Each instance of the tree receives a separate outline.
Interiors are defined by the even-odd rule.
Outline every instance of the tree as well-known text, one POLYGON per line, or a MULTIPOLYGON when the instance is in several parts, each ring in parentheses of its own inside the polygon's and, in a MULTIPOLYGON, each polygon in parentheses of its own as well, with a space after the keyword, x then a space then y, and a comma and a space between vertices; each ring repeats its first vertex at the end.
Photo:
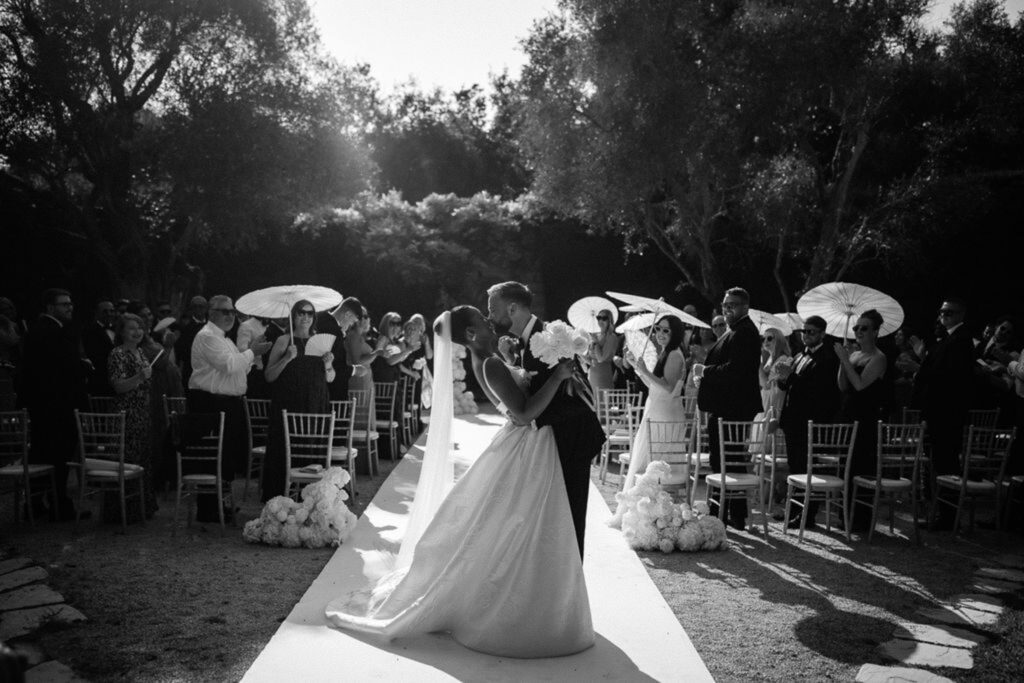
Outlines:
POLYGON ((70 208, 78 220, 66 228, 88 246, 109 282, 120 282, 129 294, 140 296, 182 266, 198 239, 213 240, 220 246, 236 243, 254 228, 279 223, 301 203, 339 199, 365 187, 368 163, 345 129, 355 124, 344 103, 362 85, 322 59, 305 0, 91 0, 70 3, 57 0, 1 0, 0 5, 0 152, 8 181, 70 208))

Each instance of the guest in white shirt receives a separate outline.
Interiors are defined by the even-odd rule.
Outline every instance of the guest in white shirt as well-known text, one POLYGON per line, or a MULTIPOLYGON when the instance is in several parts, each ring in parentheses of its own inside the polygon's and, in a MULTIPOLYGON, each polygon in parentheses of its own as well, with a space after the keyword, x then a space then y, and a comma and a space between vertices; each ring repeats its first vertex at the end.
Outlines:
MULTIPOLYGON (((188 384, 188 411, 198 413, 225 413, 222 468, 227 475, 244 473, 247 465, 245 411, 244 398, 247 388, 247 376, 256 356, 261 356, 270 350, 271 343, 263 341, 253 343, 243 352, 224 334, 234 326, 235 314, 232 298, 218 294, 209 300, 209 321, 197 332, 191 348, 191 362, 192 372, 188 384)), ((211 494, 199 497, 197 518, 200 522, 217 520, 215 497, 211 494)))

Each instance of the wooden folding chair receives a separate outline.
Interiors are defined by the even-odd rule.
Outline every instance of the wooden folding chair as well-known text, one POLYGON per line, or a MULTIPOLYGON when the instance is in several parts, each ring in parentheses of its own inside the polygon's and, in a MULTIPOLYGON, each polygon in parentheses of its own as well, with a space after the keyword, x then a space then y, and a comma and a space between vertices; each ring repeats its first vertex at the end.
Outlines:
POLYGON ((355 465, 359 450, 353 446, 353 437, 356 409, 356 404, 354 400, 332 401, 330 403, 334 417, 334 431, 331 452, 331 466, 340 465, 346 467, 350 476, 350 492, 353 499, 356 495, 356 472, 355 465))
MULTIPOLYGON (((172 535, 176 534, 182 497, 192 497, 197 501, 200 494, 216 495, 220 526, 223 534, 225 529, 224 504, 231 504, 230 483, 226 486, 222 474, 223 443, 225 412, 208 414, 200 413, 172 414, 172 438, 176 451, 178 483, 172 535)), ((187 526, 191 526, 193 519, 193 506, 189 505, 187 516, 187 526)))
POLYGON ((918 513, 920 470, 923 457, 924 423, 888 424, 877 421, 877 447, 876 468, 874 476, 853 476, 852 506, 862 505, 871 508, 871 520, 867 540, 871 542, 882 497, 887 498, 889 505, 889 534, 894 533, 894 508, 899 499, 909 497, 913 514, 915 541, 919 542, 919 529, 916 522, 918 513), (857 494, 862 488, 872 492, 871 502, 859 498, 857 494))
POLYGON ((247 466, 242 501, 246 500, 250 481, 256 480, 258 489, 262 475, 268 440, 270 406, 271 402, 269 399, 257 399, 245 398, 247 429, 247 466))
POLYGON ((401 455, 398 435, 401 425, 395 418, 396 405, 398 396, 398 382, 374 382, 374 401, 376 421, 376 432, 386 435, 390 458, 393 462, 401 455))
MULTIPOLYGON (((806 525, 810 501, 825 501, 826 529, 831 530, 831 506, 838 504, 841 509, 846 539, 850 538, 850 529, 849 507, 846 493, 854 444, 858 427, 858 423, 818 424, 808 421, 808 465, 806 474, 790 474, 787 478, 787 496, 784 520, 792 519, 790 512, 793 504, 802 507, 799 535, 801 542, 806 525)), ((786 535, 789 528, 787 522, 783 528, 786 535)))
POLYGON ((968 443, 962 455, 962 472, 958 475, 939 475, 935 477, 932 500, 929 518, 934 520, 936 505, 945 505, 956 508, 953 533, 959 533, 961 517, 965 506, 970 504, 969 517, 970 530, 973 531, 976 504, 979 500, 992 499, 996 513, 996 526, 1001 528, 1001 504, 1008 477, 1006 472, 1010 451, 1016 436, 1016 428, 1008 430, 990 427, 979 427, 969 426, 968 431, 968 443), (956 500, 943 499, 941 494, 945 492, 956 492, 956 500))
MULTIPOLYGON (((115 491, 119 494, 122 530, 127 530, 127 499, 139 497, 141 510, 145 511, 145 495, 144 468, 139 465, 125 462, 125 412, 109 413, 81 412, 75 409, 75 418, 79 440, 79 463, 71 463, 79 470, 79 493, 74 532, 77 532, 85 498, 98 492, 115 491), (128 492, 125 485, 130 482, 138 482, 138 492, 128 492)), ((144 514, 141 522, 145 524, 144 514)))
POLYGON ((371 396, 372 392, 368 390, 349 389, 349 398, 355 401, 355 428, 353 432, 354 442, 359 445, 359 450, 366 454, 368 470, 371 477, 379 473, 379 454, 378 445, 380 434, 374 427, 375 423, 375 412, 371 396))
POLYGON ((282 414, 285 430, 286 474, 286 494, 296 500, 303 486, 320 480, 331 465, 335 414, 291 413, 285 410, 282 414))
MULTIPOLYGON (((769 444, 768 418, 752 421, 734 421, 718 420, 719 442, 719 453, 713 455, 719 458, 720 471, 706 474, 706 499, 709 509, 713 501, 718 503, 718 517, 724 521, 727 500, 746 498, 752 511, 754 499, 760 497, 763 477, 764 457, 769 444), (730 460, 729 455, 735 456, 742 452, 745 461, 730 460), (744 472, 734 471, 739 466, 745 468, 744 472), (719 493, 717 502, 713 497, 715 490, 719 493), (731 465, 732 471, 727 470, 731 465)), ((768 533, 768 516, 764 505, 759 505, 766 537, 768 533)))
POLYGON ((34 498, 43 497, 46 492, 45 487, 33 492, 32 481, 49 477, 52 494, 51 500, 56 504, 57 498, 55 466, 47 464, 30 464, 28 460, 29 432, 29 418, 26 410, 0 412, 0 481, 12 482, 14 495, 14 514, 15 524, 20 523, 20 499, 23 491, 30 525, 34 525, 34 498))

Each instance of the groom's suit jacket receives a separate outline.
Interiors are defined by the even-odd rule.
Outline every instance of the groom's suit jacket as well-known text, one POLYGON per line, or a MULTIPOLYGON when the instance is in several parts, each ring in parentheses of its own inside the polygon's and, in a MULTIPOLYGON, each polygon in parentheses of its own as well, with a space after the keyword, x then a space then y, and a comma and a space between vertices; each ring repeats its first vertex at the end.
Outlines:
POLYGON ((698 405, 700 410, 728 420, 751 420, 762 408, 759 384, 759 373, 761 340, 756 327, 749 317, 745 317, 719 338, 715 345, 709 350, 698 394, 698 405))

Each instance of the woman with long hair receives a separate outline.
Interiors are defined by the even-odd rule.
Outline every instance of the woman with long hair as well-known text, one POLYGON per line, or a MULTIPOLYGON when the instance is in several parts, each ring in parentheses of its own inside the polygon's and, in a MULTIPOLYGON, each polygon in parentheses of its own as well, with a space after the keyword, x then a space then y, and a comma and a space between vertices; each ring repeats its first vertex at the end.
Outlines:
MULTIPOLYGON (((623 489, 627 491, 633 486, 635 479, 645 471, 652 458, 647 424, 651 421, 673 421, 682 422, 685 418, 682 401, 680 397, 685 378, 686 364, 681 347, 685 332, 682 321, 674 315, 666 315, 657 320, 653 328, 653 342, 658 350, 657 362, 651 370, 640 360, 627 353, 627 360, 634 368, 638 376, 649 390, 642 417, 636 433, 630 455, 629 465, 623 489)), ((620 529, 625 506, 620 505, 608 525, 620 529)))
POLYGON ((765 329, 762 335, 761 362, 759 373, 763 412, 767 415, 771 413, 772 418, 768 428, 773 430, 777 427, 785 397, 785 390, 778 386, 779 376, 778 365, 792 363, 792 356, 787 338, 778 328, 770 327, 765 329))
POLYGON ((619 338, 614 329, 613 313, 609 310, 602 310, 596 315, 599 331, 592 335, 592 340, 588 355, 590 366, 588 372, 588 379, 595 397, 600 395, 601 390, 614 388, 614 366, 613 361, 619 346, 619 338))

